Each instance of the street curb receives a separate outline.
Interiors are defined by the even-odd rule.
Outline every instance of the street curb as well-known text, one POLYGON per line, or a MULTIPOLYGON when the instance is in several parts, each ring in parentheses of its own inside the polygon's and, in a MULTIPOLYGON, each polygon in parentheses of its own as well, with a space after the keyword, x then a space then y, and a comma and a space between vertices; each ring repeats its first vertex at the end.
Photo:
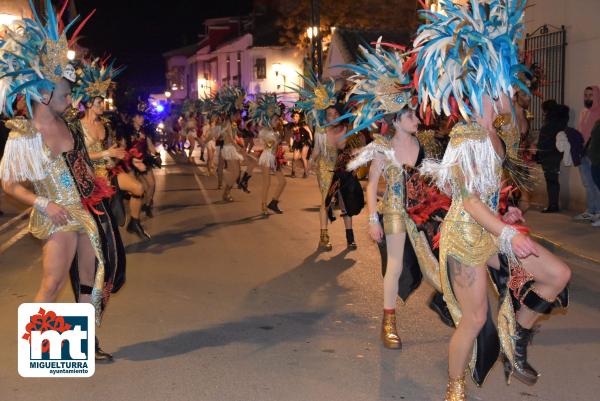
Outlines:
POLYGON ((599 265, 600 265, 600 260, 594 258, 583 254, 580 252, 572 249, 558 242, 549 239, 541 235, 534 233, 530 234, 544 246, 550 250, 555 252, 564 254, 568 257, 579 259, 599 265))

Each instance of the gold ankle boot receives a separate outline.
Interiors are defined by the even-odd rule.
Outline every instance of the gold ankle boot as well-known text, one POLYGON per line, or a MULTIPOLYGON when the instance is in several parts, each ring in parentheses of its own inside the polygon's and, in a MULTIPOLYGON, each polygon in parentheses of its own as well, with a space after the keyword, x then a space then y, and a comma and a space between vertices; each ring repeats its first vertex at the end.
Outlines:
POLYGON ((396 315, 389 313, 384 313, 382 322, 381 335, 384 347, 390 349, 401 349, 402 345, 401 340, 397 333, 396 320, 396 315))
POLYGON ((466 401, 465 392, 465 375, 457 378, 450 378, 449 376, 448 383, 446 393, 444 401, 466 401))
POLYGON ((227 202, 233 202, 233 197, 232 197, 230 192, 231 192, 232 187, 228 185, 226 185, 223 194, 223 200, 227 202))
POLYGON ((319 249, 328 251, 332 250, 332 245, 330 242, 330 240, 327 229, 321 229, 321 232, 319 244, 319 249))

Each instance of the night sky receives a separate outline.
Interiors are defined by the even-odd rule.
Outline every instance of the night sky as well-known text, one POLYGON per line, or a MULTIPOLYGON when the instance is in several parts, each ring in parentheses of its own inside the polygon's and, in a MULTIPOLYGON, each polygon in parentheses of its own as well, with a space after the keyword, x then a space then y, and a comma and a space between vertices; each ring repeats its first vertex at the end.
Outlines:
POLYGON ((98 56, 109 54, 117 59, 117 65, 126 65, 127 69, 117 80, 129 86, 152 88, 162 92, 165 84, 165 66, 162 53, 172 49, 194 43, 199 33, 203 33, 203 19, 226 16, 234 16, 250 13, 252 6, 252 0, 160 0, 156 1, 144 0, 73 0, 76 4, 78 13, 83 16, 96 7, 96 13, 85 27, 80 35, 80 43, 98 56))

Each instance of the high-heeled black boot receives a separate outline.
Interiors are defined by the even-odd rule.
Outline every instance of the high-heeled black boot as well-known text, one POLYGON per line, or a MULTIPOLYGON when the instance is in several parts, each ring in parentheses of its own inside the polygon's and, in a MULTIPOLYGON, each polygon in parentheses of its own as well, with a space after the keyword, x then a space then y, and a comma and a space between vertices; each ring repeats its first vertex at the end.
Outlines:
POLYGON ((347 248, 350 249, 354 250, 357 249, 357 244, 355 243, 353 231, 352 229, 346 229, 347 248))
POLYGON ((130 233, 136 234, 140 239, 145 240, 150 240, 151 236, 145 231, 139 219, 131 218, 129 223, 127 227, 127 231, 130 233))
POLYGON ((100 346, 99 341, 97 335, 95 338, 95 360, 97 361, 101 361, 112 362, 113 358, 112 354, 105 352, 100 346))
POLYGON ((246 171, 241 179, 240 179, 239 183, 239 187, 246 193, 250 193, 250 189, 249 191, 248 186, 249 179, 252 177, 246 171))
POLYGON ((327 216, 330 222, 334 222, 336 219, 335 215, 334 214, 333 207, 331 206, 330 205, 327 209, 327 216))
POLYGON ((503 357, 503 361, 505 376, 508 385, 510 382, 510 378, 513 376, 525 384, 529 385, 533 385, 537 382, 539 375, 537 371, 527 362, 527 346, 531 343, 534 333, 534 329, 525 329, 518 323, 516 323, 516 341, 514 353, 514 362, 511 364, 507 357, 503 357))
POLYGON ((278 214, 282 214, 284 212, 278 208, 278 200, 273 199, 267 206, 267 208, 278 214))
POLYGON ((145 213, 148 218, 152 218, 154 217, 153 212, 153 207, 152 202, 148 204, 144 204, 141 209, 145 213))

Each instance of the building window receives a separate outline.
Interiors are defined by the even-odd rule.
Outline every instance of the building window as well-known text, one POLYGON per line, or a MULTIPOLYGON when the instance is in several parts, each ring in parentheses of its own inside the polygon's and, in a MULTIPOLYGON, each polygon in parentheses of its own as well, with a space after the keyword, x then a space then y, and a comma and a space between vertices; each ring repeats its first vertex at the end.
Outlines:
POLYGON ((231 82, 231 75, 230 56, 228 55, 226 59, 226 82, 229 83, 231 82))
POLYGON ((238 80, 237 85, 241 85, 242 70, 241 65, 241 52, 238 52, 237 55, 237 76, 238 80))
POLYGON ((262 79, 266 79, 267 74, 266 65, 266 58, 257 58, 255 63, 256 79, 260 80, 262 79))

